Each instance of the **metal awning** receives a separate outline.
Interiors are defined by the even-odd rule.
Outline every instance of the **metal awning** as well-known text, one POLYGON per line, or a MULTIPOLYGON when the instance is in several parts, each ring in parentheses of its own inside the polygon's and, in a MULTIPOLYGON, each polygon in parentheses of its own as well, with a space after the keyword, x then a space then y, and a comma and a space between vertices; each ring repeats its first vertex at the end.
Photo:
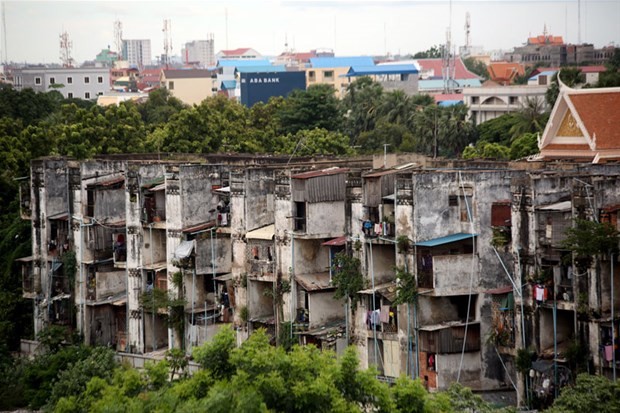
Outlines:
POLYGON ((470 239, 477 236, 479 234, 471 233, 459 233, 441 237, 432 239, 425 241, 419 242, 414 244, 414 246, 429 247, 434 247, 447 244, 461 241, 465 240, 470 239))
POLYGON ((382 197, 383 200, 395 201, 396 200, 396 196, 395 194, 392 194, 382 197))
POLYGON ((321 245, 326 246, 342 246, 346 244, 347 240, 347 236, 343 236, 335 238, 334 238, 328 241, 322 243, 321 245))
POLYGON ((553 211, 564 212, 571 211, 572 207, 572 203, 569 199, 568 201, 565 201, 546 205, 538 207, 537 209, 543 211, 553 211))
POLYGON ((117 306, 122 306, 126 304, 127 302, 127 297, 125 294, 125 296, 113 302, 112 301, 112 305, 117 306))
POLYGON ((194 240, 189 240, 191 241, 182 241, 178 247, 176 249, 174 253, 174 257, 178 259, 183 259, 187 258, 192 254, 194 247, 194 240))
POLYGON ((157 272, 163 270, 167 269, 167 262, 165 261, 159 261, 161 262, 157 262, 143 265, 142 269, 147 270, 152 270, 157 272))
POLYGON ((110 263, 113 262, 113 258, 105 258, 107 259, 93 260, 88 260, 81 262, 85 265, 102 264, 110 263))
POLYGON ((68 221, 68 216, 69 216, 67 212, 63 212, 55 214, 48 216, 49 221, 50 220, 59 220, 68 221))
POLYGON ((164 184, 166 183, 162 183, 162 184, 157 185, 149 189, 152 192, 161 191, 165 190, 166 185, 164 184))
POLYGON ((328 335, 344 333, 346 326, 346 322, 343 320, 339 320, 311 329, 304 331, 298 331, 293 334, 313 336, 319 338, 323 336, 328 336, 328 335))
POLYGON ((273 240, 275 233, 275 224, 271 224, 255 230, 246 233, 246 239, 271 240, 273 240))
POLYGON ((509 286, 502 287, 494 289, 492 289, 484 291, 484 293, 493 295, 497 295, 506 294, 513 291, 513 288, 510 284, 509 286))
POLYGON ((295 280, 301 285, 303 289, 309 292, 314 291, 326 290, 335 288, 335 286, 331 284, 329 274, 327 271, 322 273, 304 274, 295 275, 295 280))
POLYGON ((228 194, 232 191, 231 190, 230 186, 226 186, 226 187, 215 189, 212 191, 214 192, 226 194, 228 194))
POLYGON ((190 234, 206 230, 210 228, 212 228, 216 226, 216 220, 212 220, 201 224, 195 225, 188 227, 182 229, 182 232, 185 233, 190 234))
POLYGON ((372 295, 373 293, 378 294, 384 297, 391 302, 395 301, 397 294, 397 287, 395 282, 390 282, 382 284, 375 286, 374 290, 371 288, 364 290, 358 291, 359 294, 372 295))
POLYGON ((29 262, 33 261, 33 256, 26 256, 28 257, 24 257, 15 259, 15 261, 20 262, 29 262))
POLYGON ((439 324, 432 325, 428 325, 419 327, 419 331, 436 331, 449 328, 456 327, 464 327, 467 325, 471 326, 474 325, 479 325, 480 323, 479 321, 475 321, 467 323, 460 321, 454 321, 450 322, 447 322, 439 324))
POLYGON ((231 281, 232 279, 232 273, 229 273, 225 274, 214 277, 214 280, 219 281, 231 281))

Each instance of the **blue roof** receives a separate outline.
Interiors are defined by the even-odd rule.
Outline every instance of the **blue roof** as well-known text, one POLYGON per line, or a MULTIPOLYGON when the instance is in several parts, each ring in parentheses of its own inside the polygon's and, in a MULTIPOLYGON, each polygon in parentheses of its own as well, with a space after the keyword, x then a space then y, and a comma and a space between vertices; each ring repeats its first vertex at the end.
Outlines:
POLYGON ((439 102, 438 105, 439 106, 445 107, 452 106, 460 104, 464 104, 462 100, 445 100, 439 102))
POLYGON ((222 80, 221 88, 222 90, 226 90, 235 89, 236 87, 236 80, 224 80, 223 82, 222 80))
MULTIPOLYGON (((420 91, 425 90, 434 90, 443 89, 444 83, 443 79, 434 79, 430 80, 424 79, 426 80, 419 80, 418 85, 420 91)), ((454 87, 458 88, 465 87, 481 87, 481 83, 479 79, 456 79, 455 82, 454 87)))
POLYGON ((556 71, 544 71, 540 73, 539 73, 536 75, 529 78, 528 80, 538 80, 539 76, 547 76, 549 77, 558 72, 556 71))
POLYGON ((392 65, 352 66, 346 75, 347 77, 356 76, 374 75, 397 74, 417 74, 418 71, 414 65, 410 64, 405 64, 401 65, 392 65))
POLYGON ((458 233, 442 237, 420 242, 414 244, 415 246, 428 247, 434 247, 451 243, 473 238, 479 234, 465 233, 458 233))
POLYGON ((255 66, 250 66, 238 67, 236 68, 237 72, 242 73, 259 73, 280 72, 285 72, 286 70, 285 66, 283 65, 271 66, 273 65, 259 65, 255 66))
POLYGON ((340 67, 363 66, 374 66, 374 61, 372 57, 364 56, 358 56, 354 57, 319 57, 310 59, 310 64, 312 68, 333 68, 340 67))
POLYGON ((266 66, 271 65, 269 61, 265 59, 221 59, 223 60, 218 60, 217 65, 219 67, 237 67, 258 66, 266 66))

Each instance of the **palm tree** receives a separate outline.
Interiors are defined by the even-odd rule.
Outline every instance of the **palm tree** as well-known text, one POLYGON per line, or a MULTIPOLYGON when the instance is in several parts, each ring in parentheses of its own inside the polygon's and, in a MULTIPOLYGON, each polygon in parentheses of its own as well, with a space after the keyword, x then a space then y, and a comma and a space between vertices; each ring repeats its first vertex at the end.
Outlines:
POLYGON ((544 130, 548 117, 548 113, 545 112, 544 101, 541 99, 534 97, 528 97, 525 103, 519 111, 515 113, 515 117, 516 121, 510 129, 509 132, 513 140, 521 136, 526 133, 539 133, 544 130))

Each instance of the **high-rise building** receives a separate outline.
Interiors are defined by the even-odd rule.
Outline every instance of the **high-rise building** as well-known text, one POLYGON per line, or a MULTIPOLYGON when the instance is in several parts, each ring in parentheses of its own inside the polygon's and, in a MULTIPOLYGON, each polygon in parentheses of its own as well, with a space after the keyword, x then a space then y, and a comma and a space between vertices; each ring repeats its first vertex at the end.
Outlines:
POLYGON ((185 64, 191 64, 202 67, 212 67, 216 65, 214 46, 214 40, 213 35, 209 35, 209 38, 205 40, 196 40, 186 43, 182 51, 182 59, 185 64))
POLYGON ((128 61, 130 66, 143 67, 151 64, 151 43, 150 39, 123 39, 122 52, 123 59, 128 61))

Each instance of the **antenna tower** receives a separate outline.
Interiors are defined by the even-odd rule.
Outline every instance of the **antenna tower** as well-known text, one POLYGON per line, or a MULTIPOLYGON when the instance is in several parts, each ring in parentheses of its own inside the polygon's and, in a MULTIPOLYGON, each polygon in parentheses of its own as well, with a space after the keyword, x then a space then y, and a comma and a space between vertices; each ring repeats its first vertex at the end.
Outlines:
POLYGON ((443 91, 445 94, 452 93, 454 81, 454 57, 452 53, 451 33, 452 11, 452 1, 450 0, 450 19, 449 26, 446 31, 446 42, 443 49, 442 54, 442 75, 444 86, 443 91))
POLYGON ((64 67, 73 67, 73 60, 71 56, 72 43, 69 39, 69 35, 67 31, 63 31, 60 36, 60 59, 64 67))
POLYGON ((162 30, 164 34, 164 55, 162 59, 162 63, 167 70, 170 62, 170 53, 172 50, 171 27, 171 19, 165 19, 163 23, 163 28, 162 30))
POLYGON ((116 20, 114 23, 114 41, 117 53, 117 58, 118 60, 122 60, 122 48, 123 44, 122 35, 122 24, 120 20, 116 20))
POLYGON ((471 46, 470 27, 471 29, 470 13, 468 12, 466 13, 465 32, 465 46, 467 50, 469 50, 471 46))

